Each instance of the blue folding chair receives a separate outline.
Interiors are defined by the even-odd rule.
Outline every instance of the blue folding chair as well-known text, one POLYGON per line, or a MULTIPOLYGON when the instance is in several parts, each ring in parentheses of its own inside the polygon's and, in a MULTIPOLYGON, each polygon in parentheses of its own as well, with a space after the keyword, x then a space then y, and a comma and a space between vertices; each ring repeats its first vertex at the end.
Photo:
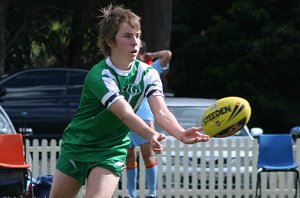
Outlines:
POLYGON ((298 198, 298 194, 299 176, 299 171, 297 170, 298 166, 295 162, 293 150, 292 137, 290 134, 265 134, 259 136, 258 165, 257 163, 258 170, 257 175, 256 192, 255 197, 261 196, 261 172, 295 172, 294 186, 295 184, 295 198, 298 198))

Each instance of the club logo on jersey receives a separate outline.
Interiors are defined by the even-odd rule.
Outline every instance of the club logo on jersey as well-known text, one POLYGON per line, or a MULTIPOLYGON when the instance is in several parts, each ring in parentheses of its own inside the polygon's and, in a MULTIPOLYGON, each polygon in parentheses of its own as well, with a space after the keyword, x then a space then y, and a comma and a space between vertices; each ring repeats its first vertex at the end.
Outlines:
POLYGON ((126 88, 126 92, 129 94, 134 96, 142 92, 141 91, 140 85, 136 84, 128 84, 126 88))

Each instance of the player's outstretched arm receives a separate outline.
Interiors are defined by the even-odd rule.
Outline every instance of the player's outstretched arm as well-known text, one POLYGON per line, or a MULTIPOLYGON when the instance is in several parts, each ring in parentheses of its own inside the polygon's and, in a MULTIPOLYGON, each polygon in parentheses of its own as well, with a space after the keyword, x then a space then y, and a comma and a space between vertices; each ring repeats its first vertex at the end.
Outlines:
POLYGON ((159 153, 163 150, 163 146, 159 143, 164 139, 165 139, 165 135, 157 132, 146 124, 140 117, 136 115, 132 108, 129 104, 125 99, 119 99, 119 100, 113 103, 109 108, 109 110, 117 116, 124 123, 133 131, 134 131, 143 137, 149 140, 150 141, 154 151, 157 153, 159 153))
POLYGON ((210 137, 206 135, 201 133, 203 128, 199 127, 193 127, 186 130, 180 126, 180 125, 173 114, 169 111, 162 96, 150 96, 148 99, 151 109, 155 117, 155 119, 158 125, 171 135, 173 136, 180 141, 187 144, 193 144, 199 142, 204 142, 209 141, 210 137))

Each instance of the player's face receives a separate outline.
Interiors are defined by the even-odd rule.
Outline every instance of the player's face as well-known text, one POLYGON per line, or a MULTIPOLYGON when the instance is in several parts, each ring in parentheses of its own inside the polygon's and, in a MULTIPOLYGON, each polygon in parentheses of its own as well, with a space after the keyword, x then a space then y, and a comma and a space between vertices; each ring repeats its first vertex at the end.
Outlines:
POLYGON ((140 40, 141 32, 140 30, 129 25, 122 25, 119 31, 116 36, 114 44, 111 45, 111 54, 112 62, 118 66, 125 67, 131 64, 137 56, 138 54, 141 42, 140 40))

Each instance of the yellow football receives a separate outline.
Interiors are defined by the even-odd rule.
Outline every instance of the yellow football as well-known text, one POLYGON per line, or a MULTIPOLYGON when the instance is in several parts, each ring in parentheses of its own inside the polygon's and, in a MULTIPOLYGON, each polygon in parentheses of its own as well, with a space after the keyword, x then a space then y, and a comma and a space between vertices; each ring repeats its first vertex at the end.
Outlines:
POLYGON ((248 122, 250 118, 251 114, 251 108, 249 103, 246 99, 239 97, 226 97, 216 101, 216 102, 208 107, 204 113, 202 119, 201 123, 205 134, 209 135, 211 137, 215 137, 220 138, 230 136, 234 134, 243 128, 248 122))

